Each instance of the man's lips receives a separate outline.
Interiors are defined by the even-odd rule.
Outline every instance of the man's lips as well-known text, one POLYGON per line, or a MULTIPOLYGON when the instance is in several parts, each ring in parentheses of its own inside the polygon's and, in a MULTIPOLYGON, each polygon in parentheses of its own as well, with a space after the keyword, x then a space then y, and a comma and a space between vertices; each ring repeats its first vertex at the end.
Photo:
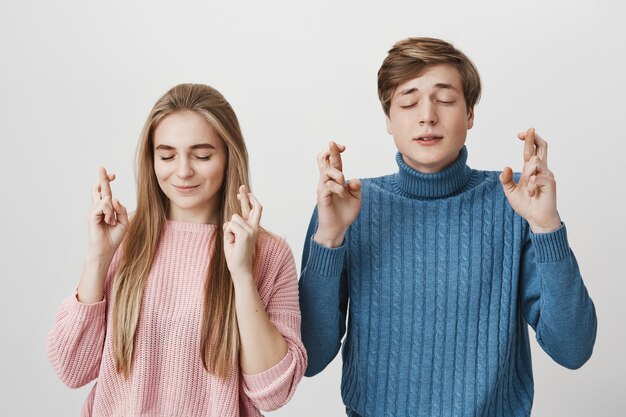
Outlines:
POLYGON ((431 141, 438 140, 443 138, 443 136, 435 134, 424 134, 414 138, 414 140, 423 141, 431 141))

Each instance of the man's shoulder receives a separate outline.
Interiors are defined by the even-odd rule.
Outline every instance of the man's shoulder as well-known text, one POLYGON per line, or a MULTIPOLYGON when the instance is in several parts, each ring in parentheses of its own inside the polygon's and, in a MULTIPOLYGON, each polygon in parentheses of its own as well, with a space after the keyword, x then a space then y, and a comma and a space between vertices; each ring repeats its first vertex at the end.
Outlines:
POLYGON ((391 182, 397 175, 397 173, 392 173, 388 174, 379 176, 371 177, 360 178, 360 180, 363 186, 381 185, 382 184, 391 182))

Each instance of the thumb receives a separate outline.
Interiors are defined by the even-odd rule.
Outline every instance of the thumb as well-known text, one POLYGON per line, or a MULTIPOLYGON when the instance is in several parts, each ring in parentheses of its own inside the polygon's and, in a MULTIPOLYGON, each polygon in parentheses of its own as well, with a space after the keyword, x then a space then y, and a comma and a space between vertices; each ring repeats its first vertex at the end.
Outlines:
POLYGON ((348 181, 347 187, 351 194, 355 197, 360 198, 361 196, 361 183, 360 179, 353 179, 348 181))
POLYGON ((119 222, 125 226, 129 226, 129 220, 126 208, 120 203, 118 199, 113 199, 113 206, 116 213, 118 222, 119 222))
POLYGON ((224 240, 226 244, 230 245, 234 243, 235 239, 235 237, 230 227, 230 222, 226 222, 223 224, 224 236, 224 240))
POLYGON ((515 190, 517 186, 513 180, 513 172, 510 167, 506 167, 502 172, 499 177, 504 192, 507 197, 515 190))

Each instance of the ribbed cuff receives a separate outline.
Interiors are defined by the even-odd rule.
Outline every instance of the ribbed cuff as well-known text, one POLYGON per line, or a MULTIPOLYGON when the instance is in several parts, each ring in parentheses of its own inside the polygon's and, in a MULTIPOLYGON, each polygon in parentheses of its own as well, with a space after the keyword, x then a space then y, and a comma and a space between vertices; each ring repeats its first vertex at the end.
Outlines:
POLYGON ((346 247, 345 244, 335 248, 330 248, 323 246, 318 243, 311 237, 308 261, 306 266, 307 270, 311 271, 317 275, 322 276, 337 276, 341 274, 346 251, 346 247))
POLYGON ((566 226, 561 222, 561 227, 553 232, 536 234, 531 232, 530 237, 536 253, 538 262, 551 262, 558 261, 567 257, 570 256, 570 250, 567 238, 566 226))
POLYGON ((69 302, 71 303, 70 307, 74 314, 84 320, 88 320, 102 316, 106 313, 106 303, 104 299, 98 302, 90 304, 82 303, 78 300, 78 295, 76 289, 71 297, 69 302))
POLYGON ((284 358, 275 365, 263 372, 258 374, 250 375, 243 374, 244 382, 248 390, 255 393, 264 394, 268 390, 275 389, 275 385, 277 381, 282 380, 293 364, 294 360, 293 354, 289 350, 284 358))

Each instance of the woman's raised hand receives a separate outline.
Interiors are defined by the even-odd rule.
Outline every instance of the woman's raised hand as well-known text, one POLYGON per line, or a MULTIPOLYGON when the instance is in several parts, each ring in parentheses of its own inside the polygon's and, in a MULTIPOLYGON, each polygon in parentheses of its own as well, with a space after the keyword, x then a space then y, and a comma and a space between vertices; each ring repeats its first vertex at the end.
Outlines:
POLYGON ((115 178, 115 174, 108 174, 105 168, 100 168, 99 178, 92 191, 93 207, 92 211, 89 217, 89 253, 94 256, 103 257, 112 257, 120 244, 128 228, 129 222, 126 208, 117 199, 113 199, 110 184, 115 178))
POLYGON ((251 277, 253 268, 253 259, 256 241, 258 236, 260 221, 262 213, 262 207, 253 194, 248 191, 246 186, 242 185, 239 190, 238 198, 240 201, 243 215, 233 214, 229 222, 224 223, 224 251, 228 267, 234 280, 248 276, 251 277))

